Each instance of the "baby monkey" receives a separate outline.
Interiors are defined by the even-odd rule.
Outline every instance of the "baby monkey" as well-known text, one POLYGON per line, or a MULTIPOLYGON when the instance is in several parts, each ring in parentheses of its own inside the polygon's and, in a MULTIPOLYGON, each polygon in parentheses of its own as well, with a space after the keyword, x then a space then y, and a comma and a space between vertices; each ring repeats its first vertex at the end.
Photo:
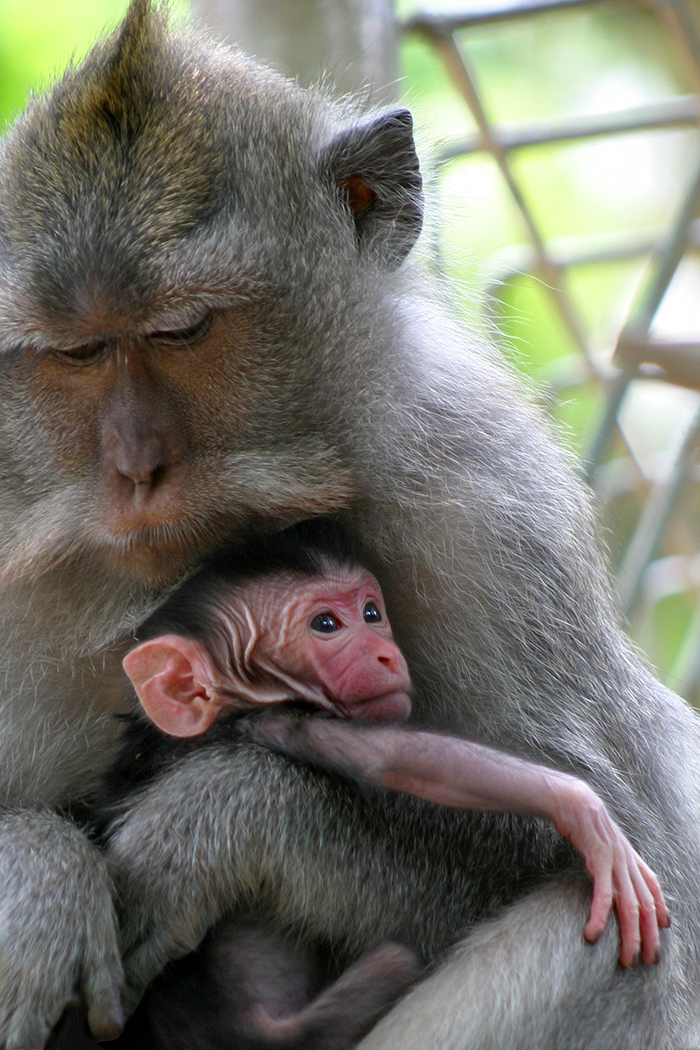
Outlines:
MULTIPOLYGON (((631 845, 595 792, 580 779, 474 742, 400 726, 411 712, 409 669, 393 637, 379 583, 360 563, 342 533, 326 523, 305 523, 268 540, 258 540, 226 559, 218 558, 169 599, 141 629, 139 643, 122 662, 148 719, 168 736, 185 738, 203 735, 223 713, 236 716, 237 731, 268 748, 364 784, 399 791, 445 806, 533 814, 548 818, 582 855, 593 881, 592 906, 583 932, 588 941, 598 940, 614 906, 620 925, 622 966, 635 965, 639 943, 642 962, 658 960, 659 929, 670 922, 659 881, 631 845), (270 706, 274 713, 240 717, 270 706), (281 713, 281 704, 296 702, 291 712, 281 713), (299 701, 316 714, 299 714, 299 701)), ((348 1047, 417 976, 418 963, 409 951, 393 944, 367 954, 310 1002, 287 1005, 284 1018, 270 1016, 259 984, 241 999, 240 984, 235 1010, 242 1034, 257 1047, 348 1047)), ((237 920, 229 924, 225 939, 229 968, 251 953, 259 970, 308 969, 308 963, 296 956, 280 967, 279 936, 237 920)), ((239 967, 250 975, 255 969, 249 961, 239 967)))
MULTIPOLYGON (((251 569, 245 572, 209 568, 187 585, 186 589, 154 616, 159 632, 129 651, 122 664, 149 719, 166 734, 177 737, 199 736, 211 727, 223 711, 240 713, 293 700, 304 702, 341 719, 393 722, 407 719, 411 710, 409 673, 404 657, 394 641, 378 581, 347 554, 341 556, 339 542, 329 536, 327 550, 305 545, 296 550, 289 530, 257 558, 245 551, 251 569), (172 630, 159 633, 170 623, 172 630)), ((153 622, 144 629, 150 636, 153 622)))

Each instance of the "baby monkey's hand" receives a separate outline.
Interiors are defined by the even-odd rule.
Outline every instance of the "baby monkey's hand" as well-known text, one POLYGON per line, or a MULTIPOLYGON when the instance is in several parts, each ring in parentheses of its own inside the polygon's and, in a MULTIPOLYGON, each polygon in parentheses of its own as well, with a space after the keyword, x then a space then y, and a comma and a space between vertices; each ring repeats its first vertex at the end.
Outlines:
MULTIPOLYGON (((659 928, 670 927, 670 918, 658 878, 635 850, 598 795, 585 782, 566 776, 566 783, 554 783, 553 788, 556 801, 550 816, 556 827, 584 857, 587 869, 593 879, 593 895, 589 919, 584 929, 584 935, 588 941, 595 942, 604 930, 613 906, 617 914, 621 936, 620 961, 623 966, 635 966, 639 959, 646 964, 659 962, 659 928)), ((552 772, 552 777, 557 779, 562 775, 552 772)))

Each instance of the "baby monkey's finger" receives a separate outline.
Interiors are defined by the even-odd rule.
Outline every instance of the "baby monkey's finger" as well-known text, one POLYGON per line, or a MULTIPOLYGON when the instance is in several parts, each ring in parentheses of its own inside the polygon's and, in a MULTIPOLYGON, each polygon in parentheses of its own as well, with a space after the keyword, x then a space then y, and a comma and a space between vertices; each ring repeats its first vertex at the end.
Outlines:
MULTIPOLYGON (((639 865, 631 864, 630 873, 639 904, 639 919, 641 942, 641 959, 644 964, 654 964, 658 962, 660 941, 656 901, 644 878, 639 865)), ((638 859, 635 854, 634 859, 638 859)))
POLYGON ((660 928, 669 928, 671 925, 671 917, 658 879, 656 875, 642 859, 638 857, 638 864, 641 876, 652 895, 655 905, 657 921, 660 928))
POLYGON ((621 940, 619 960, 623 967, 635 967, 639 961, 642 940, 640 926, 640 904, 626 864, 619 863, 615 865, 615 908, 618 919, 621 940))
POLYGON ((593 892, 589 917, 584 929, 585 939, 591 943, 596 943, 606 926, 613 907, 612 866, 606 862, 602 867, 590 865, 593 879, 593 892))

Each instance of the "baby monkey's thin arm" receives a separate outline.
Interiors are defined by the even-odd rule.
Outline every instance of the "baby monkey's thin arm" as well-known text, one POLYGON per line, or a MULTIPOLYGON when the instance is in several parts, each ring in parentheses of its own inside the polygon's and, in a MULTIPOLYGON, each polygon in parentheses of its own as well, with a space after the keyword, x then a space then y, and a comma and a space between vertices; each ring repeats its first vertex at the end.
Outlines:
POLYGON ((290 719, 282 714, 251 720, 244 731, 258 742, 290 756, 374 786, 403 792, 437 804, 458 808, 525 813, 547 817, 583 856, 594 883, 591 912, 583 933, 588 941, 596 941, 605 927, 613 905, 617 913, 621 937, 620 960, 623 966, 634 965, 639 957, 646 963, 658 961, 659 941, 658 927, 671 925, 659 881, 632 846, 597 794, 583 780, 471 741, 393 726, 370 726, 317 717, 290 719))

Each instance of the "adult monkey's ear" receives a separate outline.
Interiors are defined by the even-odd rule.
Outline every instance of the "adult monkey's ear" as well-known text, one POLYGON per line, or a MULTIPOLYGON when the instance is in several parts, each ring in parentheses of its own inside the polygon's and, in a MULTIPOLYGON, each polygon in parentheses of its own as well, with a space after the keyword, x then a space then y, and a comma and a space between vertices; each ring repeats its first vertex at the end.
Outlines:
POLYGON ((422 180, 413 135, 413 121, 409 111, 402 109, 380 115, 365 124, 342 130, 324 150, 322 156, 322 169, 345 204, 356 231, 359 249, 370 254, 391 268, 398 267, 415 243, 421 231, 423 218, 422 180))

